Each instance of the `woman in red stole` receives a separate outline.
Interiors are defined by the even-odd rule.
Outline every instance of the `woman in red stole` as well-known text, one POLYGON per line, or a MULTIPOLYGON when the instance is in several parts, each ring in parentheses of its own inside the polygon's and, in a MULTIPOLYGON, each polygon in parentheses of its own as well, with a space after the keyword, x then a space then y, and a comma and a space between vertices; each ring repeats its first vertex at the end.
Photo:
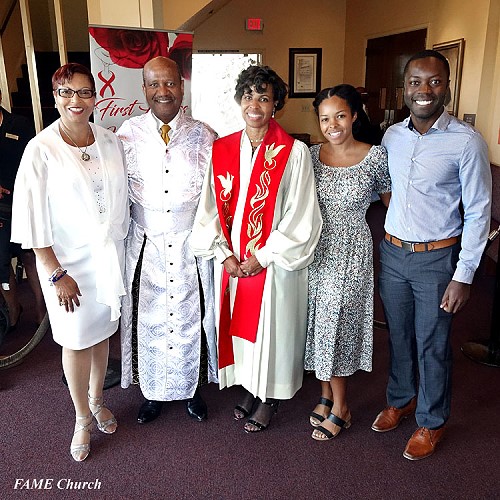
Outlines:
POLYGON ((290 137, 273 118, 275 112, 283 108, 288 87, 270 67, 250 66, 240 74, 236 86, 235 99, 240 106, 246 126, 244 130, 220 139, 214 143, 211 168, 206 177, 192 234, 191 245, 196 255, 208 259, 214 258, 216 265, 215 275, 219 317, 218 323, 219 379, 221 388, 239 384, 246 390, 234 410, 234 419, 239 420, 249 417, 244 427, 246 432, 256 432, 266 429, 281 400, 292 398, 302 383, 307 311, 307 266, 312 262, 322 223, 316 195, 314 178, 310 154, 305 144, 290 137))

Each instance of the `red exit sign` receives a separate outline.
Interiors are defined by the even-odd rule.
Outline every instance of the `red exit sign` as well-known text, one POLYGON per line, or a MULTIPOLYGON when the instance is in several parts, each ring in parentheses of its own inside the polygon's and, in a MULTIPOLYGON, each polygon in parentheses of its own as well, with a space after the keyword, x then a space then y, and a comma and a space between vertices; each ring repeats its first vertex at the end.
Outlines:
POLYGON ((262 31, 263 29, 263 19, 257 18, 250 18, 246 19, 246 30, 253 31, 262 31))

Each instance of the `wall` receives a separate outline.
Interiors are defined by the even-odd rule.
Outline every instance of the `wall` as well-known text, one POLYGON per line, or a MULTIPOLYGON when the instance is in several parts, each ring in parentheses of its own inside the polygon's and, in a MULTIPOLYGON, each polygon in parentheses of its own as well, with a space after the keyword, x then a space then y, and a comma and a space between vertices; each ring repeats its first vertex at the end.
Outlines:
POLYGON ((155 18, 153 4, 152 0, 87 0, 88 14, 89 24, 109 26, 119 26, 138 27, 153 28, 155 18))
POLYGON ((205 7, 210 2, 206 0, 191 0, 187 1, 171 0, 162 0, 163 17, 164 29, 175 30, 205 7))
POLYGON ((489 146, 491 162, 500 167, 500 0, 492 0, 490 4, 490 9, 489 20, 486 34, 485 53, 483 69, 480 79, 479 101, 478 112, 478 126, 481 130, 485 130, 485 136, 489 146))
MULTIPOLYGON (((66 36, 67 51, 72 52, 85 52, 89 50, 88 23, 87 5, 85 0, 61 0, 61 4, 63 13, 63 19, 66 36)), ((57 39, 56 44, 54 50, 57 50, 57 39)))
POLYGON ((345 41, 345 81, 356 86, 364 84, 365 66, 365 51, 367 40, 373 38, 423 28, 429 29, 429 18, 433 16, 436 0, 421 0, 413 3, 407 2, 403 3, 398 0, 348 0, 346 14, 346 23, 347 29, 345 41))
MULTIPOLYGON (((345 13, 346 0, 309 0, 306 12, 303 3, 286 0, 276 0, 271 3, 264 0, 233 0, 213 15, 195 30, 194 43, 195 50, 206 49, 218 50, 223 49, 262 49, 264 53, 264 63, 272 67, 288 83, 288 48, 322 47, 322 88, 343 82, 344 64, 345 13), (245 19, 250 17, 264 19, 264 28, 263 33, 245 31, 245 19)), ((321 140, 316 116, 311 107, 312 99, 289 99, 284 109, 276 115, 280 123, 289 133, 310 133, 313 140, 321 140)))
MULTIPOLYGON (((493 162, 500 164, 498 140, 500 120, 500 47, 499 34, 500 0, 421 0, 413 3, 391 0, 310 0, 305 11, 303 2, 289 0, 263 1, 232 0, 195 29, 195 49, 263 49, 264 62, 272 67, 287 81, 288 77, 288 47, 323 47, 323 66, 322 87, 347 82, 357 85, 364 83, 366 41, 370 38, 426 27, 428 31, 427 46, 459 38, 465 38, 466 44, 458 116, 462 117, 464 113, 477 113, 476 125, 488 141, 493 162), (264 19, 264 30, 263 34, 244 31, 244 20, 248 17, 260 17, 264 19)), ((158 10, 158 2, 162 2, 163 15, 166 19, 173 0, 87 0, 90 24, 153 27, 153 10, 158 10)), ((283 111, 278 114, 279 121, 291 132, 309 132, 316 141, 320 138, 315 116, 310 105, 311 99, 290 99, 283 111)), ((191 15, 192 5, 186 6, 186 2, 177 2, 175 23, 183 17, 191 15)), ((210 2, 200 0, 193 0, 200 8, 210 2)))
MULTIPOLYGON (((464 113, 477 113, 479 104, 479 87, 484 64, 485 46, 490 0, 476 0, 472 2, 457 0, 439 0, 440 5, 432 22, 433 27, 432 36, 428 42, 428 47, 432 47, 432 44, 460 38, 465 38, 464 61, 460 97, 458 117, 462 118, 464 113)), ((480 130, 484 132, 481 126, 481 117, 478 116, 477 125, 480 130)))
POLYGON ((57 50, 57 38, 53 4, 52 0, 44 0, 31 0, 29 3, 29 10, 31 22, 33 40, 33 44, 35 51, 48 51, 57 50))
MULTIPOLYGON (((20 66, 25 61, 24 42, 19 2, 17 4, 4 33, 2 37, 2 44, 6 69, 8 89, 11 93, 17 90, 17 84, 16 79, 21 76, 20 66)), ((3 102, 6 108, 10 110, 10 100, 5 88, 3 90, 3 102)))
POLYGON ((458 117, 462 118, 464 113, 477 114, 476 125, 488 142, 492 161, 499 163, 500 157, 498 150, 498 128, 500 121, 500 108, 498 90, 500 83, 500 75, 498 71, 494 72, 495 64, 498 69, 498 25, 500 6, 500 0, 476 0, 472 3, 461 0, 423 0, 413 3, 402 3, 398 0, 348 0, 346 14, 346 25, 349 29, 346 35, 345 54, 345 81, 358 85, 363 84, 365 67, 365 49, 367 39, 424 27, 428 28, 427 48, 431 48, 434 44, 461 38, 465 39, 464 61, 460 95, 458 117))

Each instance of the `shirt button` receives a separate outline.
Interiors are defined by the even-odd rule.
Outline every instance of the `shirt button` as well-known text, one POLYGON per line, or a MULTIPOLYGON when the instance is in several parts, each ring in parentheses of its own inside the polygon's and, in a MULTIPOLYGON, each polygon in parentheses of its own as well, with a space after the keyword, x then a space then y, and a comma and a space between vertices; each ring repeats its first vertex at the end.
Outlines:
POLYGON ((407 207, 410 208, 411 206, 411 204, 408 204, 407 207))
POLYGON ((168 193, 168 190, 163 191, 166 193, 168 193))
POLYGON ((169 173, 169 170, 164 171, 167 173, 169 173))
POLYGON ((415 158, 411 158, 411 161, 414 162, 415 160, 415 158))

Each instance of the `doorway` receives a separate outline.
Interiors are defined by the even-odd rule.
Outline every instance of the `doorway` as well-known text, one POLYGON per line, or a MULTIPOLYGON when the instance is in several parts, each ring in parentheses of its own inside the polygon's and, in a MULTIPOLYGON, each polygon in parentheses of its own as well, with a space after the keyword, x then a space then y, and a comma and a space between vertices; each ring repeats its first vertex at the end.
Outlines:
POLYGON ((384 130, 394 123, 400 122, 409 115, 409 110, 404 104, 403 84, 404 80, 403 75, 404 65, 413 54, 426 49, 427 28, 368 40, 366 52, 366 68, 365 87, 369 95, 367 106, 368 114, 373 124, 381 124, 384 130))
POLYGON ((221 137, 242 129, 244 125, 239 108, 234 99, 235 84, 238 76, 241 71, 251 65, 260 64, 262 60, 262 54, 257 52, 247 53, 240 51, 222 52, 210 51, 193 53, 192 68, 191 104, 193 117, 210 125, 221 137))

